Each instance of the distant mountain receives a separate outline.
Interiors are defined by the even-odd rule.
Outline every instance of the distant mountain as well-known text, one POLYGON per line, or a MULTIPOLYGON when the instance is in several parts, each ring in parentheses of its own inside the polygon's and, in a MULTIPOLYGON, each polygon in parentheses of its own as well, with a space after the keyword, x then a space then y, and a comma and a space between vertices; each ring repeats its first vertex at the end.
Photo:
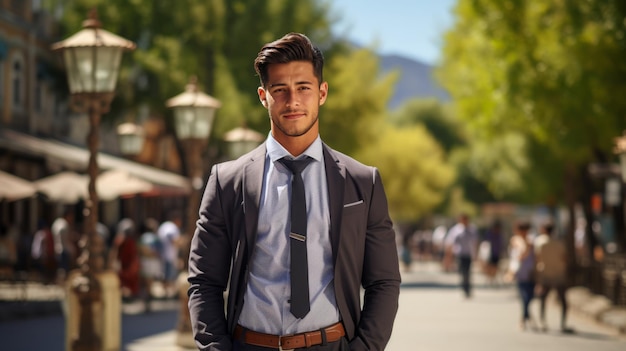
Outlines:
POLYGON ((449 96, 436 81, 433 75, 433 71, 434 67, 402 56, 394 55, 379 55, 381 66, 381 72, 386 73, 395 70, 399 70, 400 74, 395 88, 395 92, 392 97, 389 103, 389 108, 394 109, 398 107, 408 100, 415 98, 435 98, 444 101, 449 101, 449 96))

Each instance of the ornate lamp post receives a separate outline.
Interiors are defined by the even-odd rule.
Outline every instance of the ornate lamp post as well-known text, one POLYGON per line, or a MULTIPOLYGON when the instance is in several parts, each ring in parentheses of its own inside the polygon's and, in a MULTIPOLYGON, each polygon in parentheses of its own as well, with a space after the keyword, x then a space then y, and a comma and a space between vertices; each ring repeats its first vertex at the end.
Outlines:
POLYGON ((250 151, 259 145, 264 140, 264 136, 262 134, 255 131, 244 126, 233 129, 224 134, 223 139, 227 144, 227 154, 231 159, 235 159, 250 151))
POLYGON ((103 350, 103 337, 97 329, 101 327, 102 309, 95 306, 101 307, 103 296, 102 287, 96 275, 102 271, 104 266, 103 250, 104 246, 96 231, 98 211, 98 199, 96 189, 96 180, 98 172, 97 156, 98 150, 98 131, 101 114, 108 112, 113 97, 123 51, 135 50, 134 43, 102 29, 95 8, 83 23, 83 30, 60 42, 53 44, 52 49, 62 51, 65 62, 71 96, 70 106, 78 113, 88 113, 90 125, 87 141, 89 152, 88 172, 89 176, 89 199, 86 204, 86 218, 84 232, 80 240, 81 252, 79 259, 80 273, 75 279, 70 279, 71 291, 75 293, 80 305, 80 313, 77 337, 71 336, 71 350, 103 350))
MULTIPOLYGON (((201 193, 203 186, 203 179, 202 150, 206 146, 211 130, 216 110, 221 107, 220 101, 198 90, 197 77, 192 77, 184 92, 168 100, 166 106, 173 109, 177 137, 182 143, 186 156, 187 174, 191 181, 192 189, 188 205, 188 217, 186 223, 186 236, 183 241, 185 246, 182 251, 188 254, 188 246, 194 230, 194 226, 197 216, 201 193)), ((184 269, 179 276, 180 289, 179 293, 180 301, 179 321, 177 327, 177 345, 194 348, 195 346, 191 333, 190 317, 187 305, 187 291, 188 285, 186 279, 188 273, 184 269)), ((182 261, 187 262, 185 256, 182 261)))

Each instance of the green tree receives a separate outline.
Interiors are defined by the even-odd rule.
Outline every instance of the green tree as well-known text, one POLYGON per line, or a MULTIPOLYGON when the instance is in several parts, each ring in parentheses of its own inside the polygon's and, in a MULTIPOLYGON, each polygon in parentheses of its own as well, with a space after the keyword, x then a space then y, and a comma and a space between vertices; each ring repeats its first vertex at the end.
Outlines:
POLYGON ((416 221, 429 214, 443 201, 446 190, 451 184, 454 178, 454 170, 445 161, 444 151, 423 126, 416 125, 400 129, 388 126, 379 131, 379 137, 359 151, 356 156, 360 160, 378 167, 383 178, 387 195, 389 199, 390 212, 394 219, 400 221, 416 221))
POLYGON ((586 205, 591 191, 587 165, 592 162, 610 162, 613 137, 626 127, 626 100, 620 97, 626 93, 626 63, 623 59, 626 53, 626 35, 623 21, 626 15, 626 3, 619 0, 541 1, 460 0, 456 8, 457 22, 446 35, 442 65, 438 76, 454 100, 459 117, 466 121, 475 136, 497 147, 517 147, 515 158, 529 163, 493 162, 479 166, 492 185, 500 178, 509 183, 507 188, 502 183, 500 195, 525 192, 529 200, 544 203, 555 194, 562 194, 561 201, 572 207, 577 199, 586 205), (507 131, 511 131, 519 136, 513 137, 507 131))
POLYGON ((417 98, 408 101, 390 116, 390 122, 394 125, 401 127, 419 124, 423 124, 429 132, 439 143, 448 154, 454 148, 462 146, 466 144, 465 137, 462 132, 462 124, 455 119, 450 107, 436 99, 425 99, 417 98))
MULTIPOLYGON (((626 50, 623 20, 626 6, 622 1, 573 1, 551 2, 529 1, 461 0, 457 7, 458 22, 446 36, 443 65, 439 72, 442 84, 446 86, 458 107, 458 113, 474 130, 477 136, 489 140, 502 137, 502 131, 513 130, 527 136, 536 147, 541 146, 543 153, 553 155, 552 160, 581 166, 599 157, 606 160, 610 154, 612 139, 625 125, 626 100, 616 98, 625 92, 626 65, 622 59, 626 50)), ((533 173, 542 171, 532 168, 533 173)))
POLYGON ((329 97, 321 113, 320 133, 328 144, 348 154, 353 154, 373 140, 378 138, 379 132, 386 122, 387 116, 386 106, 392 93, 396 77, 392 75, 388 75, 381 78, 379 74, 379 60, 369 49, 362 49, 336 55, 329 61, 325 77, 329 84, 329 97))
POLYGON ((391 123, 400 128, 417 125, 423 125, 444 150, 446 162, 455 169, 456 177, 453 184, 447 189, 444 201, 437 207, 436 212, 448 214, 453 217, 457 216, 460 212, 475 213, 475 204, 493 201, 494 197, 489 190, 487 184, 478 179, 471 170, 474 160, 470 159, 470 149, 474 147, 474 141, 468 134, 464 124, 455 117, 450 106, 435 99, 414 99, 409 101, 393 113, 390 117, 391 123))

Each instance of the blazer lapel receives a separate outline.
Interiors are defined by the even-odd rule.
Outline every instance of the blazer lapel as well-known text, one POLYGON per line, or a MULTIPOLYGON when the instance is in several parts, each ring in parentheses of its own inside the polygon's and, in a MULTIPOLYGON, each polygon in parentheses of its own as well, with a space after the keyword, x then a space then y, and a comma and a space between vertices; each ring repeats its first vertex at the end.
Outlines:
POLYGON ((251 254, 255 240, 258 218, 260 198, 262 188, 266 149, 264 143, 253 151, 250 156, 250 162, 244 166, 243 175, 243 207, 246 226, 246 244, 247 252, 251 254))
POLYGON ((328 190, 330 217, 330 237, 333 250, 333 262, 336 262, 339 243, 344 197, 345 179, 346 175, 345 166, 336 159, 332 151, 326 144, 323 145, 324 153, 324 159, 328 190))

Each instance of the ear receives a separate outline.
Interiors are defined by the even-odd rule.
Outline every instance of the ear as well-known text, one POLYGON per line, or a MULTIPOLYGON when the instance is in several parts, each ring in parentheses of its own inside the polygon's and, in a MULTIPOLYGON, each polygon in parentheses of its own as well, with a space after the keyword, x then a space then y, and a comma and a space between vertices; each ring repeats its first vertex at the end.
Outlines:
POLYGON ((262 104, 266 109, 267 107, 267 97, 265 89, 262 87, 258 87, 257 92, 260 100, 262 104))
POLYGON ((323 82, 320 84, 319 99, 319 104, 320 106, 324 104, 327 98, 328 94, 328 84, 327 82, 323 82))

